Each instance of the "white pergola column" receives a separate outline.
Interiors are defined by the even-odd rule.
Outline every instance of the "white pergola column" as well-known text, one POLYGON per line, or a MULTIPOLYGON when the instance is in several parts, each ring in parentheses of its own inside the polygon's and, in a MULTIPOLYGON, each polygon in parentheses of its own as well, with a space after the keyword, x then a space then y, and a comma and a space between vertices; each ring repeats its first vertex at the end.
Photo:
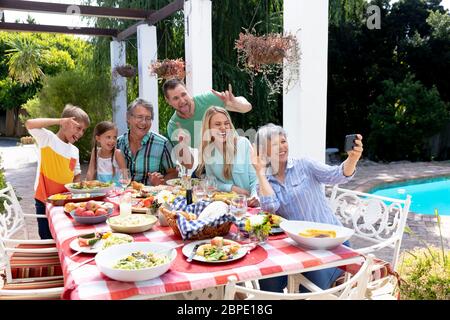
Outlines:
POLYGON ((212 87, 212 20, 211 7, 212 5, 210 0, 189 0, 184 2, 185 28, 185 52, 186 74, 186 84, 188 91, 191 95, 195 95, 209 91, 212 87))
POLYGON ((301 52, 300 59, 300 80, 288 93, 283 95, 283 126, 289 135, 290 155, 295 158, 306 156, 321 162, 325 162, 326 135, 327 63, 328 39, 328 0, 284 0, 284 31, 297 35, 301 52))
POLYGON ((158 133, 159 131, 159 122, 158 99, 158 81, 157 76, 151 76, 150 74, 149 67, 153 62, 157 60, 157 36, 156 27, 144 24, 137 27, 138 62, 139 88, 139 97, 152 103, 154 110, 154 118, 152 124, 151 130, 158 133))
POLYGON ((110 44, 110 53, 112 73, 112 85, 117 91, 113 101, 113 122, 117 125, 118 129, 118 134, 121 135, 127 131, 126 113, 127 107, 127 83, 125 78, 114 72, 115 67, 125 65, 126 63, 126 46, 125 42, 113 40, 110 44))

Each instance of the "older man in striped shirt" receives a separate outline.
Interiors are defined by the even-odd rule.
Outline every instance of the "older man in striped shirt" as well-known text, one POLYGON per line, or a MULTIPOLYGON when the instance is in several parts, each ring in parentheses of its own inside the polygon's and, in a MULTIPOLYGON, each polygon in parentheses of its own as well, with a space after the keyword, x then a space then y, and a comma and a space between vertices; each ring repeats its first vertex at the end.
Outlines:
POLYGON ((150 131, 153 118, 153 106, 145 100, 138 98, 129 105, 127 112, 127 120, 129 127, 129 131, 118 138, 117 146, 123 153, 133 181, 137 181, 146 184, 155 186, 163 183, 167 180, 178 177, 172 158, 172 144, 168 139, 161 135, 150 131))
MULTIPOLYGON (((257 135, 257 153, 253 149, 252 161, 254 165, 259 184, 258 191, 261 207, 265 211, 274 212, 289 220, 299 220, 338 225, 342 225, 331 209, 325 196, 323 184, 340 184, 349 181, 355 173, 356 165, 362 154, 362 136, 357 134, 352 151, 348 151, 348 158, 339 166, 330 166, 307 159, 289 159, 288 154, 289 149, 286 134, 283 128, 272 124, 268 124, 259 129, 257 135)), ((342 272, 337 267, 323 270, 304 273, 304 276, 321 288, 328 289, 342 272)), ((282 292, 287 283, 287 276, 260 280, 260 286, 262 290, 282 292)), ((306 292, 305 288, 301 287, 300 292, 306 292)))

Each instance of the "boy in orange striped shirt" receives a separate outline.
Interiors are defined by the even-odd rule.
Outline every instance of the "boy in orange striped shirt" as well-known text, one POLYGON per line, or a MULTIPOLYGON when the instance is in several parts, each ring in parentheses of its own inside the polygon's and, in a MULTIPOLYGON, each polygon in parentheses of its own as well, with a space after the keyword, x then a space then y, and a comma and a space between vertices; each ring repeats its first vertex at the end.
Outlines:
MULTIPOLYGON (((56 118, 40 118, 27 120, 25 125, 29 132, 35 139, 39 148, 39 154, 38 167, 35 185, 35 200, 36 214, 45 215, 45 205, 47 198, 51 195, 67 191, 64 185, 71 182, 80 181, 81 172, 79 161, 79 149, 72 144, 81 138, 90 124, 89 116, 81 108, 69 104, 65 106, 60 119, 56 118), (56 134, 45 128, 54 125, 60 125, 59 131, 56 134)), ((50 239, 52 238, 47 219, 38 218, 39 234, 42 239, 50 239)))

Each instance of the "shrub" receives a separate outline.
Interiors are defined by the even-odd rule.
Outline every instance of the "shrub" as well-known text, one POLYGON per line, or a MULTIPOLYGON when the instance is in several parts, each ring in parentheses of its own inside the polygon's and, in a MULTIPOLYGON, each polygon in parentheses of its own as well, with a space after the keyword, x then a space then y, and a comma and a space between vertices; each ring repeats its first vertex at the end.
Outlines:
MULTIPOLYGON (((98 122, 112 119, 112 101, 115 90, 111 87, 110 75, 86 73, 79 69, 75 69, 62 72, 57 75, 48 77, 44 81, 43 86, 40 92, 37 96, 30 100, 22 106, 28 113, 29 117, 22 117, 23 121, 29 118, 37 118, 42 117, 55 118, 59 118, 65 105, 69 103, 79 106, 88 113, 91 121, 91 125, 86 131, 83 137, 75 144, 80 150, 80 160, 88 160, 91 149, 91 141, 93 129, 98 122)), ((57 131, 59 127, 53 127, 52 130, 57 131)))
MULTIPOLYGON (((2 165, 2 160, 0 155, 0 189, 2 189, 6 187, 6 179, 4 175, 4 171, 2 165)), ((4 212, 4 205, 3 203, 4 199, 0 197, 0 214, 4 212)))
POLYGON ((369 106, 369 120, 371 124, 371 132, 368 138, 369 157, 375 160, 429 160, 431 156, 428 144, 428 139, 440 131, 449 118, 448 106, 440 97, 439 93, 435 87, 428 89, 419 81, 415 81, 413 75, 409 75, 401 82, 396 84, 390 79, 383 82, 385 89, 384 93, 378 96, 375 103, 369 106))
POLYGON ((402 263, 399 269, 399 273, 402 280, 399 288, 400 292, 400 298, 407 300, 450 300, 450 252, 445 252, 443 256, 443 250, 433 247, 417 248, 412 251, 407 251, 403 253, 401 257, 402 263))
POLYGON ((2 189, 6 187, 6 180, 4 174, 4 170, 2 166, 2 160, 0 155, 0 189, 2 189))

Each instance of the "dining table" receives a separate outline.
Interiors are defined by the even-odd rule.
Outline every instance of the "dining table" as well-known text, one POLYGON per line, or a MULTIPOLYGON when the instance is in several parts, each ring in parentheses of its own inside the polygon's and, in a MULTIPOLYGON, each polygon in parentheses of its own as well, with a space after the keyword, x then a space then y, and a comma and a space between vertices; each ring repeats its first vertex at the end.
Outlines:
MULTIPOLYGON (((208 263, 196 261, 187 262, 187 257, 183 254, 181 245, 191 243, 176 236, 170 227, 162 226, 158 222, 148 231, 131 234, 135 241, 162 243, 168 247, 177 247, 177 256, 169 271, 157 278, 136 282, 123 282, 114 280, 101 273, 95 264, 94 254, 84 253, 78 254, 70 247, 70 243, 76 238, 81 235, 93 232, 107 232, 112 230, 106 222, 91 225, 79 224, 65 211, 63 206, 57 206, 47 203, 46 211, 52 235, 56 243, 64 277, 64 288, 61 298, 72 300, 95 299, 104 300, 127 299, 161 299, 182 298, 219 299, 223 298, 223 288, 227 284, 229 276, 235 276, 239 282, 256 281, 260 279, 284 275, 289 275, 363 262, 363 256, 346 246, 342 245, 330 250, 313 250, 301 247, 284 233, 272 235, 264 243, 260 244, 246 254, 241 259, 224 263, 208 263)), ((106 198, 110 202, 115 203, 113 215, 119 214, 116 198, 106 198)), ((248 213, 253 214, 259 210, 254 208, 248 213)))

